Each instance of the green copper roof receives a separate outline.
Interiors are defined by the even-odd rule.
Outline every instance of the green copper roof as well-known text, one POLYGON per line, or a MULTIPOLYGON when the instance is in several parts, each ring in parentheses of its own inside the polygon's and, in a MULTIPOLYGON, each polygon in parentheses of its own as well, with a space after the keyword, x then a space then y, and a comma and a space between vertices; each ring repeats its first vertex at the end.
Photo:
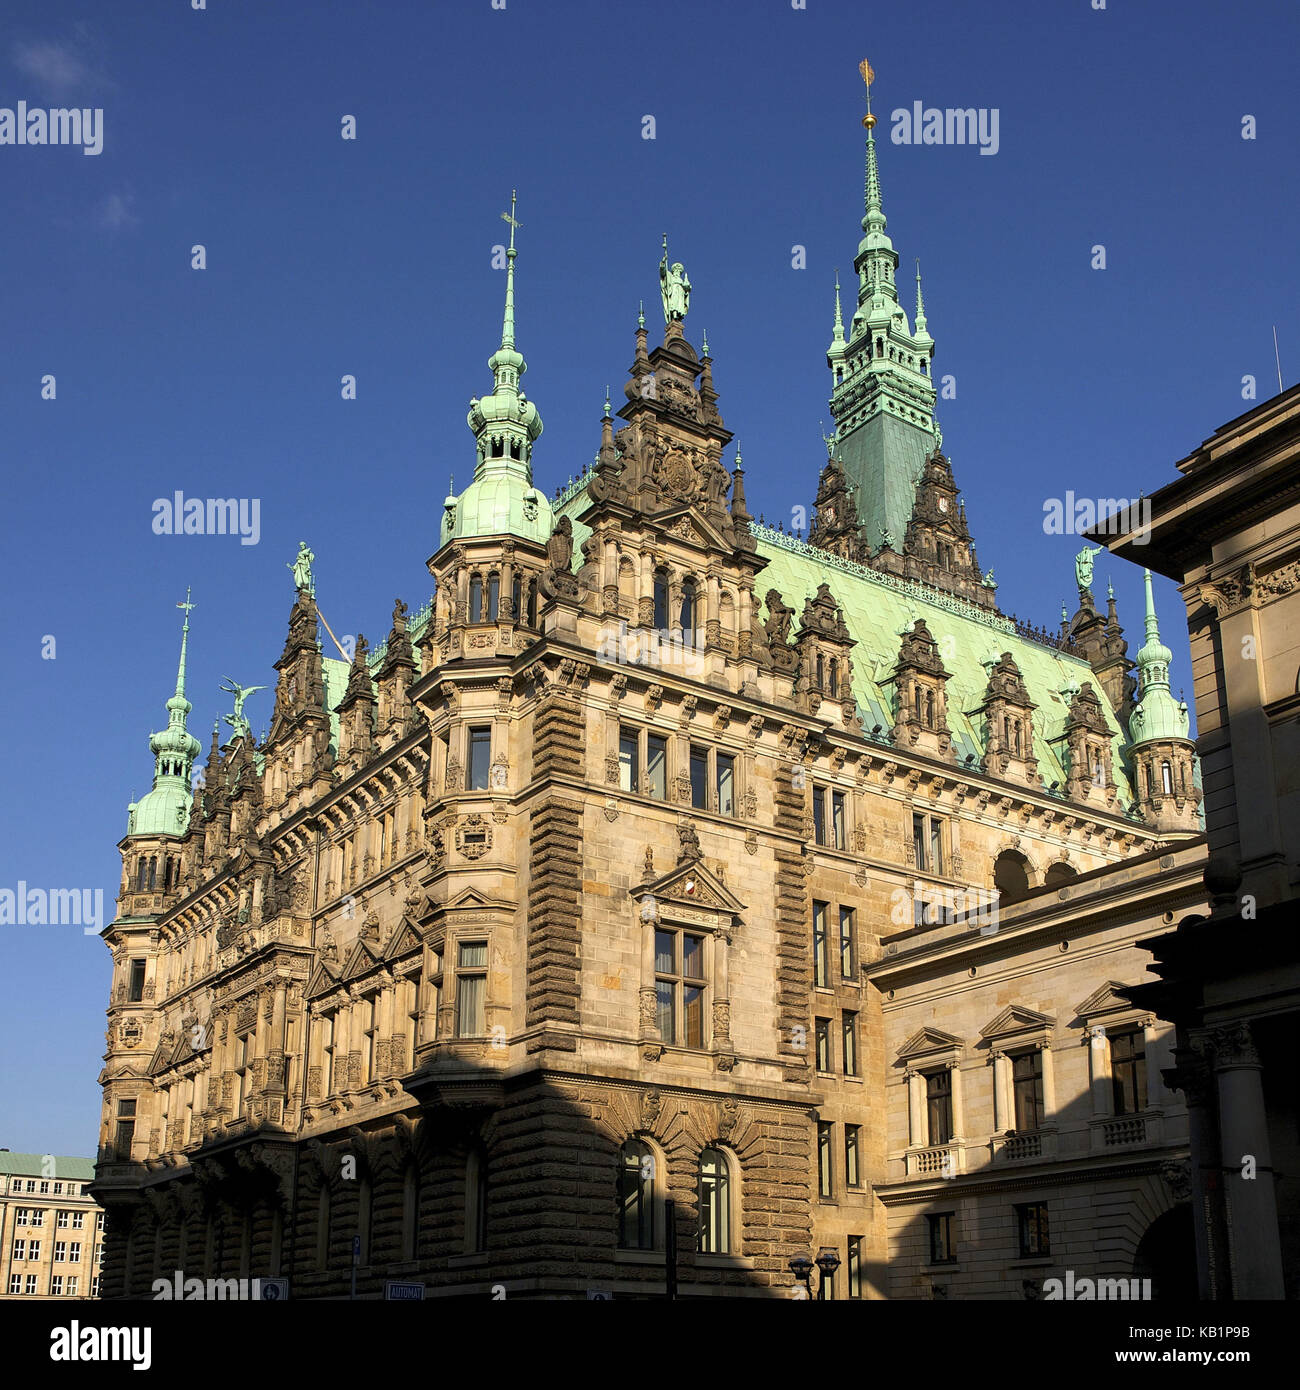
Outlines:
POLYGON ((511 227, 507 259, 507 278, 501 344, 487 362, 495 377, 492 394, 471 400, 467 422, 477 441, 477 458, 473 482, 457 499, 449 496, 444 506, 440 546, 458 538, 508 534, 545 544, 554 526, 549 500, 532 485, 531 449, 544 428, 538 410, 518 386, 527 364, 515 346, 514 278, 515 272, 515 198, 512 192, 511 214, 502 214, 511 227))
POLYGON ((128 806, 128 835, 183 835, 187 829, 192 793, 190 779, 193 762, 202 749, 199 741, 187 730, 187 717, 193 707, 185 696, 187 645, 191 604, 188 590, 186 601, 178 606, 185 610, 180 657, 175 692, 166 703, 168 714, 168 727, 152 736, 150 746, 155 756, 155 770, 152 790, 139 802, 128 806))
POLYGON ((1132 746, 1154 740, 1189 739, 1190 720, 1186 702, 1174 700, 1169 685, 1169 666, 1172 656, 1170 649, 1161 642, 1154 603, 1151 572, 1144 570, 1146 603, 1145 620, 1145 642, 1136 655, 1139 689, 1139 701, 1128 720, 1132 746))
MULTIPOLYGON (((990 669, 1004 652, 1011 652, 1034 703, 1034 749, 1046 789, 1066 781, 1064 732, 1073 693, 1089 680, 1101 693, 1088 662, 1017 634, 1011 620, 838 557, 758 523, 750 523, 760 553, 770 561, 755 583, 758 598, 774 587, 798 613, 823 581, 828 584, 853 638, 854 693, 867 735, 879 724, 882 738, 894 727, 894 715, 887 680, 895 668, 903 631, 923 617, 938 642, 948 672, 948 717, 958 769, 971 757, 975 766, 985 750, 983 718, 974 712, 984 699, 990 669)), ((1134 799, 1122 759, 1124 734, 1104 696, 1101 710, 1112 732, 1113 777, 1119 794, 1117 811, 1134 799)), ((575 560, 591 530, 575 518, 587 505, 585 482, 579 479, 556 504, 556 511, 572 520, 575 560)))
MULTIPOLYGON (((336 754, 338 747, 339 721, 337 707, 346 692, 352 663, 345 660, 322 656, 322 669, 325 692, 325 704, 330 720, 330 747, 336 754)), ((417 678, 422 668, 423 652, 421 641, 425 630, 432 617, 433 601, 431 597, 423 607, 408 620, 407 632, 412 644, 412 654, 417 678)), ((377 679, 387 654, 387 640, 367 653, 366 664, 372 678, 377 679)))
POLYGON ((90 1182, 94 1177, 95 1161, 91 1158, 8 1152, 0 1152, 0 1174, 90 1182))

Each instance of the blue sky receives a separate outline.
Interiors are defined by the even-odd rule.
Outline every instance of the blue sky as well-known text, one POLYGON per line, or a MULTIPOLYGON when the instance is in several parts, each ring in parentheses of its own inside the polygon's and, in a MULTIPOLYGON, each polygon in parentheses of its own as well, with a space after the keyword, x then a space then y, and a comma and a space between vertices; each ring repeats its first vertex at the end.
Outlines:
MULTIPOLYGON (((0 145, 0 405, 6 485, 3 846, 0 886, 102 887, 111 917, 127 800, 150 786, 149 733, 162 725, 179 643, 176 603, 192 585, 191 724, 206 747, 224 679, 270 684, 293 595, 286 566, 302 537, 316 550, 318 601, 335 631, 383 637, 395 595, 421 605, 449 473, 465 486, 473 467, 466 403, 489 386, 504 283, 491 262, 512 188, 519 189, 518 336, 546 429, 535 453, 537 483, 551 491, 593 457, 605 383, 619 392, 631 360, 638 299, 655 324, 661 234, 694 283, 688 336, 708 330, 723 417, 742 441, 751 509, 774 519, 811 500, 824 452, 833 267, 850 270, 862 213, 861 56, 872 58, 885 208, 904 270, 921 257, 937 373, 957 380, 939 415, 983 565, 995 567, 1003 609, 1050 624, 1073 591, 1074 538, 1043 535, 1044 499, 1153 492, 1202 438, 1246 409, 1241 378, 1274 395, 1273 324, 1288 385, 1300 369, 1295 257, 1298 11, 1286 2, 1019 0, 864 6, 859 0, 627 6, 554 0, 342 3, 139 0, 130 6, 7 0, 0 36, 0 105, 102 107, 104 152, 0 145), (260 499, 261 539, 154 536, 152 502, 175 492, 260 499), (914 103, 998 109, 1000 149, 890 144, 889 112, 914 103), (339 398, 344 373, 357 376, 357 400, 339 398), (343 115, 357 117, 357 140, 339 138, 343 115), (190 269, 193 244, 206 247, 208 269, 190 269)), ((73 927, 0 926, 0 1145, 34 1151, 93 1153, 108 975, 105 948, 73 927)), ((1103 558, 1094 591, 1113 578, 1133 650, 1140 644, 1140 572, 1103 558)), ((1177 688, 1189 682, 1182 604, 1163 580, 1157 590, 1177 688)), ((248 702, 255 730, 271 707, 266 693, 248 702)))

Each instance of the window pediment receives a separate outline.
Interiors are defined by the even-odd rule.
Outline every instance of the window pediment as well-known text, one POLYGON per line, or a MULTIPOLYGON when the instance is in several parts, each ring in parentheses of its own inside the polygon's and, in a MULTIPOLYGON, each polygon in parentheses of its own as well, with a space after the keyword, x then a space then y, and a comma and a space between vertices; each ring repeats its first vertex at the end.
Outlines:
POLYGON ((745 905, 710 871, 697 861, 676 868, 665 875, 630 889, 630 896, 639 903, 648 895, 654 897, 660 917, 698 925, 730 926, 733 919, 745 912, 745 905))
POLYGON ((1045 1040, 1055 1026, 1055 1019, 1051 1016, 1018 1004, 1012 1004, 1005 1009, 980 1030, 982 1038, 991 1043, 1007 1044, 1045 1040))
POLYGON ((964 1040, 937 1028, 926 1026, 919 1030, 908 1039, 898 1051, 897 1056, 900 1061, 911 1063, 934 1061, 953 1060, 964 1051, 964 1040))

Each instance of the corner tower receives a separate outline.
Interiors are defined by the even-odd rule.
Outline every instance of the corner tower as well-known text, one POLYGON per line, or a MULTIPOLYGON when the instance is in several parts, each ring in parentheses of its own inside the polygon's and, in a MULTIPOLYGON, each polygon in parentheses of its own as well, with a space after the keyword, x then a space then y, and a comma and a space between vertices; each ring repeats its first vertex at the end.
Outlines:
POLYGON ((1170 649, 1161 642, 1154 602, 1150 569, 1145 573, 1145 642, 1136 655, 1140 695, 1128 722, 1130 735, 1129 754, 1134 768, 1134 785, 1143 819, 1158 830, 1199 831, 1200 790, 1195 784, 1195 748, 1190 736, 1190 723, 1187 703, 1173 699, 1169 683, 1170 649))

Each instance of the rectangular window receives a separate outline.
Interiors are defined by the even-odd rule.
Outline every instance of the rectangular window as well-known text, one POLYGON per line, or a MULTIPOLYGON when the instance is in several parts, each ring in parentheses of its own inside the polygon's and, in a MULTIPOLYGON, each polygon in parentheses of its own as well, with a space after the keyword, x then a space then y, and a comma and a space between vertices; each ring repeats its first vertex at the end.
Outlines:
POLYGON ((1048 1208, 1046 1203, 1016 1205, 1020 1258, 1031 1258, 1050 1254, 1048 1208))
POLYGON ((95 1228, 98 1231, 102 1231, 104 1226, 104 1212, 102 1211, 96 1213, 95 1228))
POLYGON ((115 1143, 115 1153, 118 1161, 129 1161, 134 1138, 136 1101, 133 1099, 118 1101, 115 1143))
POLYGON ((11 1296, 20 1295, 22 1286, 22 1275, 19 1273, 10 1274, 10 1279, 8 1292, 11 1296))
POLYGON ((36 1182, 32 1179, 28 1179, 26 1185, 26 1191, 33 1194, 36 1190, 36 1182))
POLYGON ((702 936, 686 932, 659 930, 655 933, 656 1006, 659 1037, 665 1043, 694 1048, 705 1047, 705 1006, 707 983, 704 960, 705 941, 702 936))
POLYGON ((73 1297, 78 1295, 79 1278, 75 1275, 70 1275, 67 1279, 67 1286, 66 1291, 68 1296, 73 1297))
POLYGON ((828 904, 814 901, 813 910, 814 984, 818 987, 830 987, 830 946, 828 934, 828 904))
POLYGON ((698 809, 707 808, 708 755, 706 750, 696 745, 690 745, 689 766, 692 806, 698 809))
POLYGON ((1145 1110, 1147 1104, 1145 1042, 1143 1030, 1137 1030, 1118 1034, 1110 1039, 1110 1049, 1114 1113, 1118 1115, 1135 1114, 1145 1110))
POLYGON ((84 1225, 84 1217, 85 1213, 81 1211, 72 1212, 71 1219, 71 1225, 73 1229, 82 1229, 84 1225))
POLYGON ((1044 1119, 1043 1098, 1042 1053, 1036 1049, 1013 1057, 1012 1065, 1015 1117, 1015 1126, 1018 1131, 1031 1132, 1040 1129, 1044 1119))
POLYGON ((91 1298, 98 1298, 100 1291, 100 1275, 95 1275, 91 1281, 91 1298))
POLYGON ((840 964, 841 974, 844 979, 853 979, 855 975, 856 953, 855 947, 856 935, 856 918, 855 909, 841 906, 839 910, 840 964))
POLYGON ((26 1243, 25 1239, 15 1239, 12 1252, 12 1261, 19 1262, 26 1260, 26 1243))
POLYGON ((25 1277, 24 1293, 27 1295, 35 1295, 37 1292, 37 1275, 28 1273, 25 1277))
POLYGON ((63 1183, 60 1181, 55 1181, 53 1185, 53 1195, 62 1195, 63 1191, 63 1183))
POLYGON ((639 739, 636 731, 624 728, 620 730, 619 749, 619 784, 621 791, 636 792, 640 790, 639 753, 639 739))
POLYGON ((15 1226, 20 1227, 28 1224, 28 1209, 20 1207, 15 1209, 15 1226))
POLYGON ((733 756, 721 753, 715 755, 716 767, 716 797, 718 813, 725 816, 735 816, 735 760, 733 756))
POLYGON ((947 1144, 952 1137, 951 1074, 948 1069, 926 1074, 928 1141, 931 1146, 947 1144))
POLYGON ((70 1214, 67 1210, 59 1210, 56 1215, 56 1227, 61 1228, 67 1228, 69 1224, 70 1214))
POLYGON ((53 1296, 61 1296, 63 1293, 63 1276, 60 1274, 52 1274, 50 1281, 50 1294, 53 1296))
POLYGON ((844 1011, 842 1015, 842 1043, 843 1071, 845 1076, 856 1076, 858 1072, 858 1051, 857 1030, 858 1014, 853 1011, 844 1011))
POLYGON ((815 1021, 815 1038, 816 1068, 818 1072, 830 1072, 831 1065, 830 1019, 817 1017, 815 1021))
POLYGON ((845 1184, 852 1189, 861 1186, 860 1169, 860 1125, 845 1125, 845 1184))
POLYGON ((334 1094, 335 1086, 335 1049, 334 1045, 335 1019, 333 1015, 322 1015, 323 1094, 327 1097, 334 1094))
POLYGON ((820 846, 827 844, 825 817, 825 789, 821 786, 815 784, 813 790, 813 812, 815 843, 820 846))
POLYGON ((648 778, 648 794, 654 799, 665 800, 667 795, 667 741, 664 737, 652 734, 647 736, 646 745, 646 759, 648 778))
POLYGON ((833 1194, 833 1125, 828 1122, 818 1122, 817 1130, 818 1140, 818 1174, 819 1196, 823 1198, 831 1198, 833 1194))
POLYGON ((33 1240, 29 1242, 28 1252, 29 1251, 27 1258, 34 1262, 40 1259, 41 1242, 38 1240, 33 1240))
POLYGON ((952 1263, 956 1260, 953 1238, 953 1212, 928 1214, 926 1218, 929 1242, 929 1259, 932 1264, 952 1263))
MULTIPOLYGON (((49 1194, 50 1190, 50 1183, 47 1181, 41 1181, 39 1188, 40 1194, 49 1194)), ((133 1109, 131 1113, 135 1113, 133 1109)))
POLYGON ((139 1002, 143 1001, 146 967, 146 961, 140 957, 130 961, 130 969, 127 1002, 139 1002))
POLYGON ((30 1219, 30 1224, 37 1227, 42 1227, 44 1223, 44 1209, 40 1208, 36 1208, 31 1210, 30 1219))
POLYGON ((831 801, 832 819, 830 841, 834 848, 838 850, 845 850, 847 846, 845 811, 845 796, 843 792, 833 791, 831 795, 831 801))
POLYGON ((53 1256, 53 1261, 59 1263, 65 1262, 66 1258, 67 1244, 65 1241, 56 1240, 54 1243, 53 1256))
POLYGON ((458 959, 456 989, 456 1036, 461 1037, 482 1037, 485 1033, 485 999, 487 956, 487 942, 460 942, 458 948, 458 959))
POLYGON ((862 1251, 863 1237, 859 1235, 849 1235, 847 1243, 847 1274, 848 1296, 852 1298, 862 1298, 862 1251))
POLYGON ((469 735, 468 790, 487 790, 489 785, 490 760, 491 756, 491 726, 470 727, 469 735))
POLYGON ((79 1263, 82 1257, 82 1246, 80 1242, 71 1242, 69 1245, 69 1251, 68 1256, 69 1262, 75 1263, 79 1263))
POLYGON ((916 867, 922 871, 938 875, 944 873, 943 840, 943 819, 915 813, 913 817, 913 846, 916 867))

